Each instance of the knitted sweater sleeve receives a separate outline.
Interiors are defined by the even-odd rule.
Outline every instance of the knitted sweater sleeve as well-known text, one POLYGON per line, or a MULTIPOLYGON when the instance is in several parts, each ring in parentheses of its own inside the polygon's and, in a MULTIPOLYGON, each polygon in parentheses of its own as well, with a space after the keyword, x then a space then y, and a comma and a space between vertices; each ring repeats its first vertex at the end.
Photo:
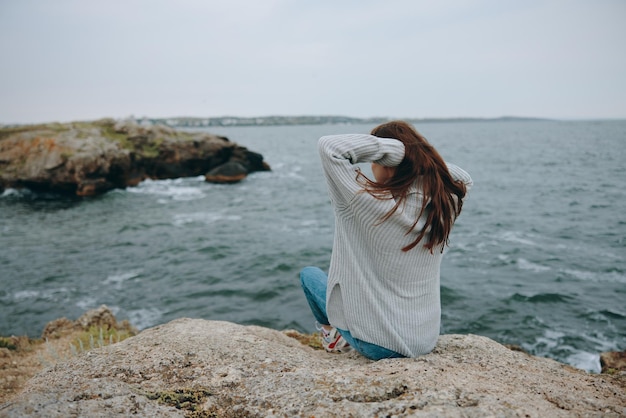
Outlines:
POLYGON ((319 139, 318 147, 325 176, 327 180, 330 197, 337 208, 345 207, 356 193, 363 188, 356 181, 356 171, 354 165, 360 163, 369 163, 373 162, 385 166, 398 166, 404 157, 404 144, 396 139, 382 138, 365 134, 346 134, 340 135, 325 136, 319 139))
POLYGON ((448 169, 452 177, 456 180, 461 180, 465 184, 467 193, 471 189, 473 185, 473 181, 469 174, 466 171, 455 165, 447 162, 448 169))

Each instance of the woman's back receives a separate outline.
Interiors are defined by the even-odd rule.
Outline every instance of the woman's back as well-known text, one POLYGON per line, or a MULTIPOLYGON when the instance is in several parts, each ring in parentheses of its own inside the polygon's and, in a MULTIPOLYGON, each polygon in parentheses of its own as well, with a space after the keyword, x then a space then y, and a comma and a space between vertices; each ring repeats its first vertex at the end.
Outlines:
POLYGON ((336 219, 333 249, 327 281, 324 285, 327 293, 322 315, 316 316, 325 320, 356 343, 363 342, 389 350, 397 355, 412 357, 430 352, 435 347, 440 327, 440 267, 444 248, 453 223, 460 212, 462 200, 472 183, 469 175, 457 166, 444 163, 438 153, 411 127, 401 122, 383 126, 382 133, 399 132, 395 138, 361 134, 327 136, 320 139, 318 147, 336 219), (357 163, 372 163, 376 180, 366 179, 356 167, 357 163))

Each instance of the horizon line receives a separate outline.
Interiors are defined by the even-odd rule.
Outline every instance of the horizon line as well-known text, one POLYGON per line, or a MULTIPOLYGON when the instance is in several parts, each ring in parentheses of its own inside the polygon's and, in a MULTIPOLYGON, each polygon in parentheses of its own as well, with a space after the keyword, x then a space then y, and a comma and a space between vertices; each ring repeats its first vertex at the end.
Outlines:
POLYGON ((145 116, 137 117, 131 114, 123 117, 117 117, 105 116, 98 118, 63 120, 57 120, 41 122, 9 123, 0 122, 0 128, 5 128, 15 126, 44 125, 58 123, 69 123, 97 121, 102 119, 125 120, 132 119, 137 121, 144 120, 178 120, 182 119, 195 120, 212 120, 229 119, 244 120, 282 118, 286 119, 307 118, 313 119, 318 118, 341 118, 358 122, 403 120, 411 122, 464 121, 504 121, 508 120, 519 121, 615 121, 626 120, 626 117, 581 117, 559 118, 532 116, 522 116, 504 115, 492 117, 476 116, 457 116, 435 117, 400 117, 378 116, 365 117, 349 116, 338 114, 300 114, 296 115, 280 114, 274 114, 251 116, 236 116, 227 114, 219 116, 145 116))

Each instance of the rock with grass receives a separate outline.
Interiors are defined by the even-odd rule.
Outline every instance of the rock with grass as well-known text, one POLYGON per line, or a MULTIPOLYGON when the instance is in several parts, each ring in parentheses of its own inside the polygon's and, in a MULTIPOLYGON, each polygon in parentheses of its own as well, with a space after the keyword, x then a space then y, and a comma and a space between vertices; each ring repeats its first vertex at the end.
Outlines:
POLYGON ((76 320, 71 320, 67 318, 60 318, 50 322, 45 326, 41 338, 31 338, 27 336, 18 336, 0 337, 0 405, 20 392, 28 379, 44 368, 49 367, 66 360, 80 353, 122 341, 138 332, 127 320, 118 321, 106 304, 95 309, 87 311, 76 320))
POLYGON ((79 354, 44 370, 28 382, 23 392, 0 407, 0 415, 8 417, 40 416, 55 417, 77 416, 92 417, 124 416, 203 417, 377 417, 381 416, 478 417, 487 416, 518 417, 624 416, 626 412, 626 393, 624 383, 618 376, 590 374, 549 359, 533 357, 523 352, 509 349, 487 338, 473 335, 442 335, 433 353, 412 359, 391 359, 375 362, 355 354, 330 354, 310 346, 306 337, 294 331, 282 332, 260 327, 197 319, 181 319, 151 328, 121 342, 79 354))
POLYGON ((109 118, 92 122, 58 123, 7 128, 0 129, 0 191, 7 188, 28 188, 32 190, 84 196, 98 195, 115 188, 123 188, 136 185, 144 179, 160 179, 203 175, 224 164, 237 163, 245 170, 245 175, 257 171, 270 170, 269 165, 263 161, 263 157, 223 137, 202 132, 178 131, 163 125, 143 126, 130 121, 116 121, 109 118))
POLYGON ((612 373, 610 374, 618 373, 626 376, 626 350, 619 352, 605 352, 600 354, 600 358, 601 368, 603 373, 612 373))

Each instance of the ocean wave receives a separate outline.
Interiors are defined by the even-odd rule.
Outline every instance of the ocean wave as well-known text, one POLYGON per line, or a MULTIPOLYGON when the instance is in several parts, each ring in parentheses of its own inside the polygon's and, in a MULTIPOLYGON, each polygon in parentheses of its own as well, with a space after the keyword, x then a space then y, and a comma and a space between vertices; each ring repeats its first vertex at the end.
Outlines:
POLYGON ((626 312, 619 312, 615 310, 610 310, 605 309, 601 310, 593 310, 581 313, 576 316, 588 322, 599 324, 603 327, 605 327, 609 330, 619 332, 615 323, 619 324, 622 321, 626 320, 626 312))
MULTIPOLYGON (((170 200, 177 201, 189 201, 203 198, 205 195, 204 191, 198 187, 199 178, 177 178, 179 179, 156 180, 145 180, 136 187, 125 189, 130 193, 153 195, 168 198, 166 199, 158 199, 159 203, 166 203, 170 200)), ((205 178, 201 177, 202 181, 205 178)))
MULTIPOLYGON (((99 305, 97 299, 93 297, 89 296, 83 298, 78 300, 75 302, 75 306, 79 308, 84 311, 86 311, 97 308, 99 305)), ((114 314, 116 313, 112 311, 113 315, 114 314)))
POLYGON ((616 319, 626 319, 626 313, 622 312, 622 313, 611 310, 609 310, 605 309, 605 310, 600 311, 601 314, 609 318, 616 319))
POLYGON ((509 299, 511 301, 523 302, 536 303, 570 303, 574 298, 570 296, 557 293, 540 293, 530 296, 526 296, 518 293, 514 293, 509 299))
POLYGON ((127 311, 127 314, 129 322, 138 329, 141 330, 151 327, 158 324, 163 315, 163 312, 155 308, 142 308, 144 309, 139 309, 127 311))
POLYGON ((505 249, 509 252, 517 252, 527 249, 523 247, 536 247, 541 244, 536 241, 537 237, 521 231, 509 231, 511 230, 493 233, 482 231, 477 232, 461 231, 455 231, 453 245, 456 246, 465 243, 464 250, 488 254, 494 252, 494 248, 498 251, 505 249))
POLYGON ((212 260, 220 260, 226 258, 230 255, 232 255, 232 247, 225 245, 207 245, 209 246, 202 247, 197 250, 198 253, 204 254, 212 260))
POLYGON ((272 172, 265 172, 273 174, 271 175, 277 179, 307 180, 307 177, 301 174, 303 167, 299 165, 294 165, 290 163, 277 163, 272 165, 272 172))
POLYGON ((124 282, 130 279, 138 277, 142 271, 138 271, 132 271, 124 273, 111 275, 104 280, 103 284, 108 285, 112 285, 116 289, 122 289, 124 282))
POLYGON ((25 189, 19 189, 21 190, 9 188, 3 191, 1 195, 0 193, 0 198, 15 197, 21 197, 23 196, 32 194, 31 190, 25 189))
POLYGON ((463 300, 465 298, 461 294, 452 288, 442 285, 440 288, 440 297, 443 304, 451 304, 457 301, 463 300))
POLYGON ((529 246, 534 246, 539 245, 535 241, 531 240, 529 236, 523 232, 517 231, 505 231, 501 233, 496 237, 504 241, 521 244, 529 246))
POLYGON ((565 358, 565 362, 570 365, 577 368, 593 373, 601 373, 600 356, 598 353, 591 353, 584 351, 577 351, 565 358))
POLYGON ((599 358, 599 353, 603 352, 616 350, 615 342, 601 334, 599 335, 590 335, 584 332, 576 331, 566 332, 547 329, 541 336, 536 337, 534 342, 529 342, 522 344, 523 348, 530 353, 538 356, 555 358, 562 362, 583 370, 594 373, 599 373, 601 369, 599 358), (581 346, 587 347, 586 349, 576 348, 581 346))
POLYGON ((26 188, 17 189, 9 188, 3 191, 0 195, 0 199, 15 200, 23 200, 35 202, 50 202, 54 205, 57 205, 61 203, 74 202, 81 200, 78 197, 65 194, 61 194, 56 192, 36 191, 26 188))
POLYGON ((562 332, 548 329, 549 330, 544 330, 543 335, 536 337, 535 342, 533 343, 527 343, 522 345, 526 350, 533 352, 537 352, 539 347, 550 350, 555 348, 561 344, 561 340, 566 334, 562 332))
POLYGON ((523 258, 519 258, 516 262, 517 265, 520 269, 525 270, 531 271, 539 273, 539 272, 543 272, 551 270, 551 268, 546 266, 531 262, 523 258))
POLYGON ((12 296, 12 299, 17 302, 21 302, 27 300, 44 300, 55 301, 60 300, 59 295, 67 294, 69 291, 66 287, 60 287, 62 288, 39 290, 22 290, 14 292, 12 296))
POLYGON ((327 222, 321 222, 316 219, 310 219, 308 220, 298 220, 291 223, 285 222, 277 227, 279 231, 286 233, 307 236, 323 234, 332 234, 332 225, 327 222))
POLYGON ((616 270, 609 271, 603 272, 592 271, 588 271, 569 269, 561 269, 560 271, 563 273, 583 281, 601 282, 622 283, 626 283, 626 276, 623 272, 616 270))
POLYGON ((175 214, 172 224, 178 227, 183 226, 190 223, 196 223, 211 224, 220 221, 226 221, 231 222, 238 221, 242 219, 242 217, 238 215, 227 215, 222 213, 196 212, 198 213, 179 214, 175 214))

